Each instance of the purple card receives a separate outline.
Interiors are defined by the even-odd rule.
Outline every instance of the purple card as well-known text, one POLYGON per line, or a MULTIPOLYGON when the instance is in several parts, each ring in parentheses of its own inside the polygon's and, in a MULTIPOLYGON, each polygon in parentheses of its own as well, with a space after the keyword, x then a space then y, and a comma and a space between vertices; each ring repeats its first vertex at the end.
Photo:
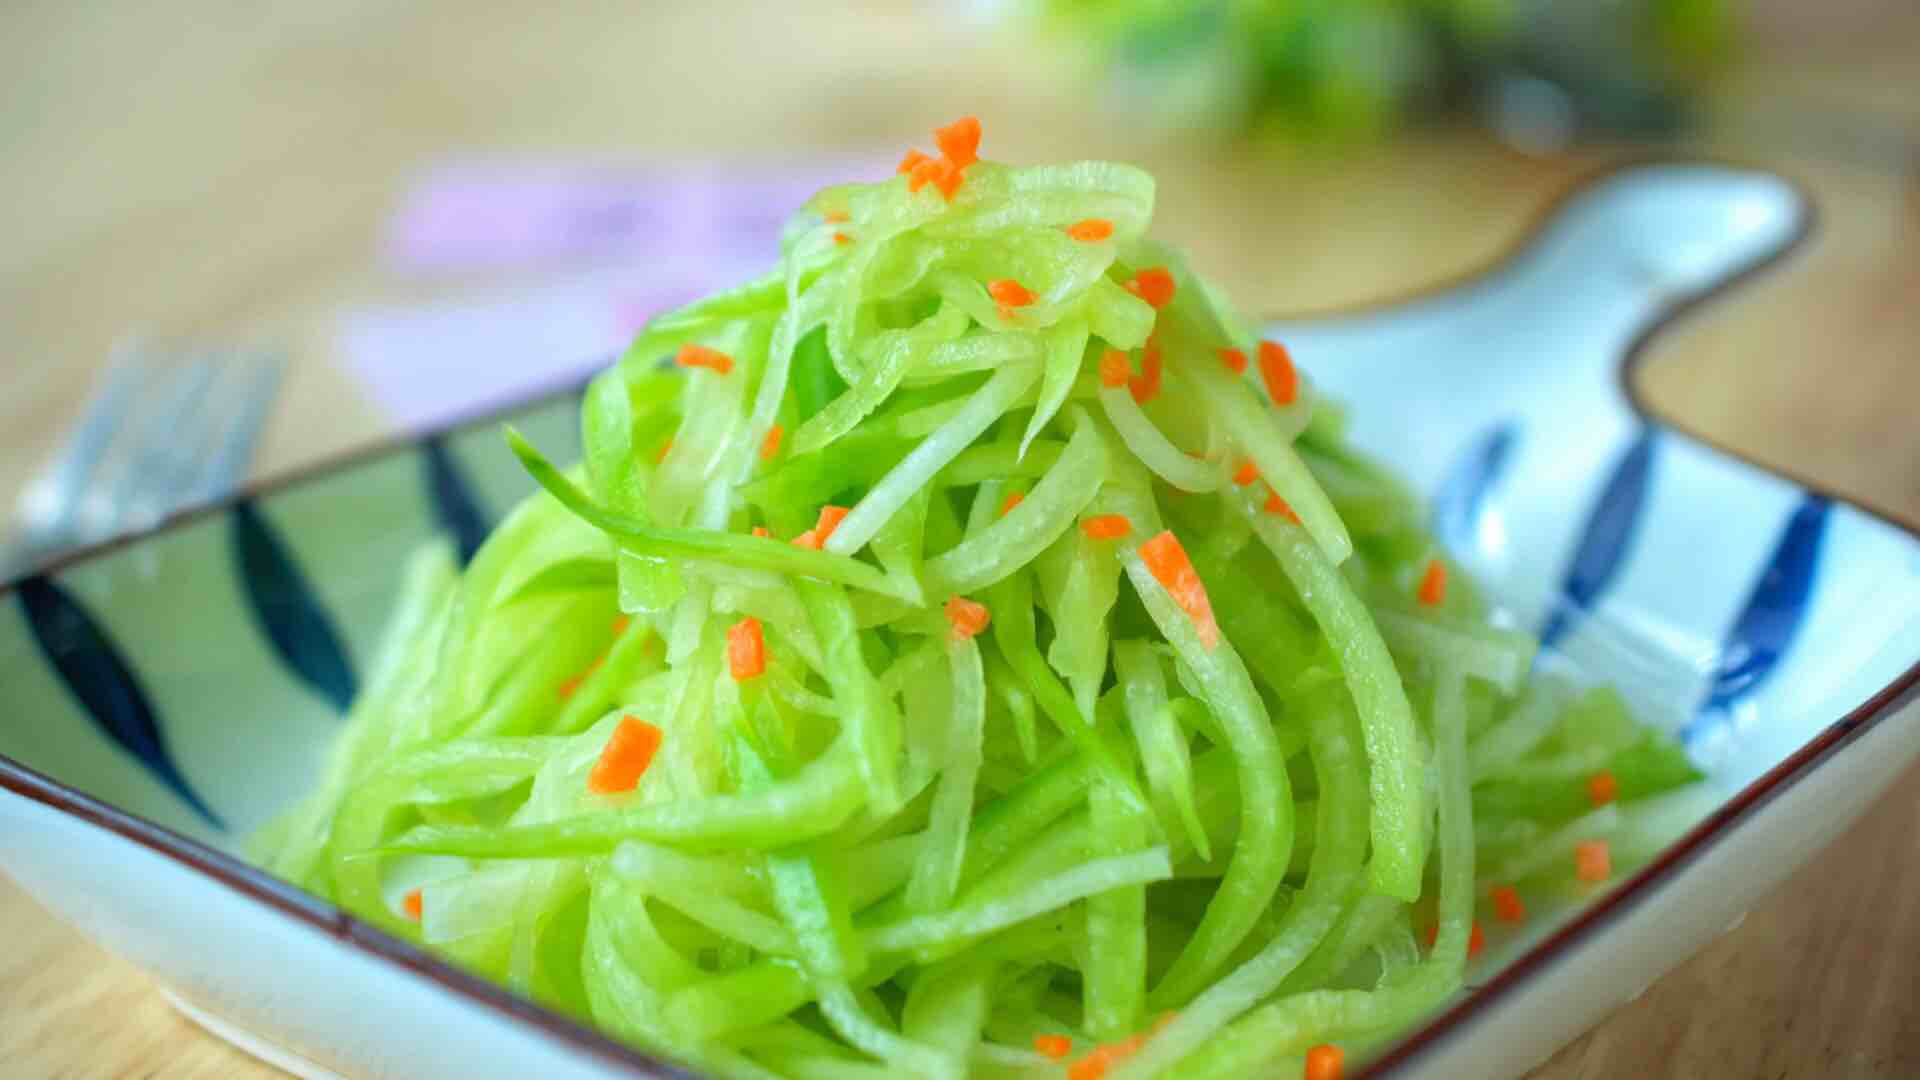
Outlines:
POLYGON ((415 275, 550 272, 545 284, 498 289, 446 304, 372 307, 346 313, 339 323, 338 347, 346 367, 395 421, 412 430, 431 427, 580 377, 622 350, 649 317, 763 272, 774 263, 784 220, 813 192, 830 184, 887 175, 887 165, 852 159, 797 164, 461 162, 435 169, 407 196, 384 236, 384 258, 392 270, 415 275))
POLYGON ((891 166, 874 158, 847 158, 796 163, 746 160, 727 162, 560 162, 537 160, 473 160, 452 162, 430 171, 406 197, 386 231, 382 255, 391 269, 413 273, 517 269, 542 266, 689 257, 730 259, 754 255, 771 262, 785 220, 806 198, 825 185, 888 176, 891 166))

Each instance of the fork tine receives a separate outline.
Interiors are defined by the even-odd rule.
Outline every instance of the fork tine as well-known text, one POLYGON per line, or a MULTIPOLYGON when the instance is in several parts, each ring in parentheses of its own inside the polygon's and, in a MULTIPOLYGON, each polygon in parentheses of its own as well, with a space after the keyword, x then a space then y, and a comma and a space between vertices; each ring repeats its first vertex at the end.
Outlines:
POLYGON ((211 363, 203 358, 156 373, 151 389, 160 403, 150 409, 136 410, 134 421, 112 444, 110 458, 103 465, 100 479, 89 488, 81 505, 76 540, 86 543, 107 539, 129 526, 155 519, 159 476, 163 473, 167 456, 197 409, 214 373, 211 363))
POLYGON ((57 545, 75 529, 85 492, 137 400, 137 393, 153 374, 142 358, 144 346, 135 339, 116 344, 107 370, 99 379, 82 415, 74 424, 51 466, 37 475, 22 494, 19 507, 19 541, 30 553, 57 545))
POLYGON ((218 499, 239 486, 247 475, 262 431, 278 391, 284 372, 287 356, 282 350, 275 349, 252 355, 251 361, 245 365, 247 378, 238 381, 231 395, 233 407, 223 410, 224 426, 211 428, 212 450, 188 496, 195 504, 218 499))

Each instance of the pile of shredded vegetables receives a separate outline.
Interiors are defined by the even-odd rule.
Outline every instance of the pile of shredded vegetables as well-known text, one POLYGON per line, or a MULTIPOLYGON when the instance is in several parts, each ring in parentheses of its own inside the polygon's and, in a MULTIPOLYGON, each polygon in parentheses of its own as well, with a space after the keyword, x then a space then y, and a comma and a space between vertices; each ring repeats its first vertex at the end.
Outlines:
POLYGON ((1135 168, 1098 162, 1019 168, 978 160, 979 124, 968 119, 937 133, 938 155, 910 154, 896 178, 823 190, 791 222, 775 272, 657 319, 585 396, 583 461, 564 471, 509 435, 544 492, 524 501, 462 571, 443 545, 413 560, 382 655, 319 790, 258 839, 269 868, 386 928, 629 1042, 716 1075, 744 1077, 1294 1075, 1330 1078, 1456 993, 1483 933, 1518 934, 1535 908, 1587 892, 1655 845, 1635 814, 1694 775, 1675 744, 1632 720, 1614 694, 1532 674, 1534 642, 1493 624, 1468 583, 1437 558, 1413 498, 1343 442, 1341 419, 1275 342, 1258 340, 1178 255, 1145 239, 1155 185, 1135 168))

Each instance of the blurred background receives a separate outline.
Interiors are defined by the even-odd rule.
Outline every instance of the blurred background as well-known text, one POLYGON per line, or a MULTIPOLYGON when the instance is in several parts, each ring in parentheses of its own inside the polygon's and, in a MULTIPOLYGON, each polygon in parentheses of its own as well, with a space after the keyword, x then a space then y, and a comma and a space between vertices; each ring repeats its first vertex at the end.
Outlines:
MULTIPOLYGON (((1655 342, 1637 377, 1653 408, 1686 428, 1917 522, 1920 509, 1920 5, 1911 0, 1189 0, 872 0, 840 6, 765 2, 520 4, 482 0, 125 4, 15 1, 0 9, 0 332, 0 511, 0 568, 158 518, 175 505, 579 378, 653 313, 765 266, 786 210, 829 179, 882 175, 934 126, 970 112, 984 121, 986 156, 1009 161, 1111 156, 1144 164, 1161 180, 1156 233, 1187 246, 1252 314, 1287 315, 1384 299, 1471 270, 1511 247, 1546 203, 1587 174, 1638 156, 1709 156, 1772 168, 1800 182, 1820 205, 1820 230, 1786 265, 1679 323, 1655 342)), ((1899 959, 1920 953, 1920 889, 1871 905, 1895 864, 1920 868, 1920 777, 1910 777, 1880 810, 1734 934, 1554 1060, 1541 1076, 1920 1074, 1920 1018, 1899 959)), ((0 924, 29 946, 0 951, 0 1062, 28 1062, 24 1074, 231 1076, 251 1067, 175 1021, 129 970, 89 949, 0 883, 0 924), (127 1020, 102 1038, 102 1004, 127 1020)))

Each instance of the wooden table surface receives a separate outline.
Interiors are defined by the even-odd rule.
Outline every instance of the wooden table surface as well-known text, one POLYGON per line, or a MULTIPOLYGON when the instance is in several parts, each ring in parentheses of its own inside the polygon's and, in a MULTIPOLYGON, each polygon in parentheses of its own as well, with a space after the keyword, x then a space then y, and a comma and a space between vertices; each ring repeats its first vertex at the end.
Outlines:
MULTIPOLYGON (((1015 61, 1019 44, 936 6, 873 0, 827 15, 777 3, 661 6, 340 0, 325 4, 13 4, 0 13, 0 69, 10 73, 0 135, 0 325, 6 331, 0 418, 0 500, 7 504, 61 436, 113 341, 131 330, 291 344, 295 363, 256 467, 265 476, 387 433, 389 425, 334 364, 330 316, 346 304, 448 292, 384 277, 375 266, 377 228, 414 171, 458 150, 703 154, 872 149, 926 142, 926 128, 967 111, 985 119, 989 154, 1010 160, 1109 155, 1143 162, 1162 178, 1158 232, 1187 244, 1251 310, 1279 315, 1390 295, 1482 263, 1510 244, 1543 201, 1622 150, 1526 158, 1466 131, 1429 133, 1335 155, 1150 134, 1059 66, 1015 61)), ((1640 378, 1655 409, 1689 428, 1916 521, 1920 514, 1920 84, 1920 8, 1891 0, 1867 24, 1799 15, 1791 3, 1772 2, 1750 58, 1715 96, 1716 122, 1688 149, 1772 166, 1804 182, 1821 205, 1822 227, 1808 248, 1783 267, 1675 327, 1658 342, 1640 378)), ((1920 1076, 1920 771, 1743 923, 1545 1065, 1537 1078, 1920 1076)), ((0 878, 0 1075, 200 1078, 272 1075, 173 1015, 138 971, 84 942, 0 878)))

